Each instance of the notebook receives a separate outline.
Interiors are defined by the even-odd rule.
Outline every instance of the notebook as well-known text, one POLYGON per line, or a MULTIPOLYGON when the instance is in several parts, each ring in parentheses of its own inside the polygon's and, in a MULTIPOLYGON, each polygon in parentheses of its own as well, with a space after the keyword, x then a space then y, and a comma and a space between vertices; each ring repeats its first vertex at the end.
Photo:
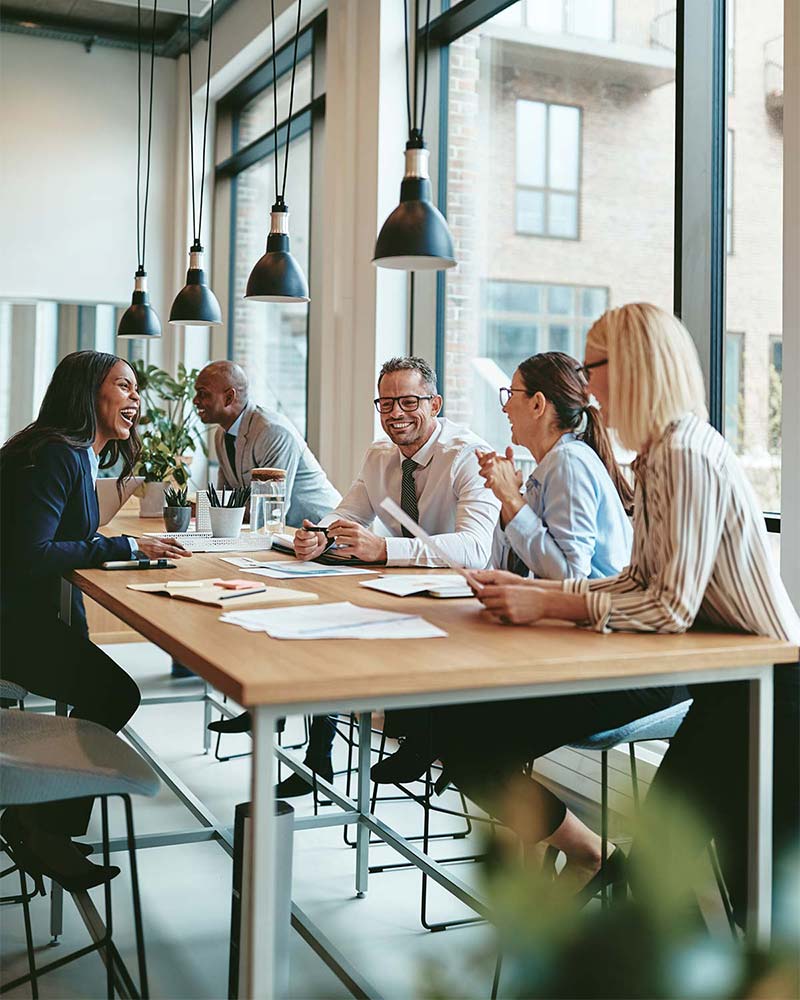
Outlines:
POLYGON ((309 603, 318 600, 318 594, 264 585, 241 581, 248 586, 234 590, 225 588, 222 583, 230 585, 231 581, 223 581, 213 578, 193 581, 170 581, 154 583, 130 584, 127 589, 159 595, 221 608, 234 608, 285 603, 309 603))

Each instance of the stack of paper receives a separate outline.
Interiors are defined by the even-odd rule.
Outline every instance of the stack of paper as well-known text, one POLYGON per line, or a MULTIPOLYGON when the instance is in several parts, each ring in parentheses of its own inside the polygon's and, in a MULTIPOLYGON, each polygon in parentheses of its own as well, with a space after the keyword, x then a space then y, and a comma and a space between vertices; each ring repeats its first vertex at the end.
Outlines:
POLYGON ((237 625, 250 631, 265 632, 274 639, 388 639, 444 637, 448 634, 419 616, 403 614, 356 606, 347 601, 312 607, 297 607, 255 611, 229 612, 221 616, 219 620, 237 625))
POLYGON ((402 597, 418 594, 424 594, 435 597, 473 597, 472 590, 459 575, 440 573, 428 573, 426 574, 395 574, 381 577, 376 580, 361 581, 359 585, 366 588, 402 597))
POLYGON ((248 558, 241 558, 225 558, 224 561, 236 566, 248 573, 274 579, 296 579, 318 577, 327 577, 351 575, 368 573, 372 575, 375 571, 358 567, 323 566, 315 562, 293 561, 276 561, 267 563, 248 558))

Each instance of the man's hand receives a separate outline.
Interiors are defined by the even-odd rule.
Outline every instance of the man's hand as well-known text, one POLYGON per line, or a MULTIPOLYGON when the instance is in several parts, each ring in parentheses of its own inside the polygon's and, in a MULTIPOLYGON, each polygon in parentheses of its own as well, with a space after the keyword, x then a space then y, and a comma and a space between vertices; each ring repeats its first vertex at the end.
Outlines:
POLYGON ((149 559, 190 557, 193 553, 186 549, 175 539, 151 537, 141 537, 136 539, 136 548, 149 559))
POLYGON ((548 595, 546 590, 518 583, 514 585, 506 584, 487 584, 475 594, 496 621, 505 624, 532 624, 547 616, 548 595))
POLYGON ((335 539, 337 548, 330 554, 345 558, 356 558, 366 562, 385 563, 387 558, 386 545, 385 539, 377 535, 356 522, 344 520, 337 520, 328 526, 328 534, 335 539))
POLYGON ((326 534, 302 529, 314 527, 313 521, 306 519, 303 522, 303 527, 295 532, 293 543, 296 557, 304 561, 312 560, 323 552, 327 544, 326 534))

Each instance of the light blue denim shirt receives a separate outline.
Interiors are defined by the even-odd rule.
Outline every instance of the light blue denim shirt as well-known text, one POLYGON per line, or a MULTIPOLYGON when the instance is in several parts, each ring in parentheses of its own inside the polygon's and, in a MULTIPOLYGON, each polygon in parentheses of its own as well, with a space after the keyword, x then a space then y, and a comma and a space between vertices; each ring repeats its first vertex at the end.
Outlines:
MULTIPOLYGON (((93 484, 96 484, 99 472, 99 457, 95 452, 91 445, 87 450, 93 484)), ((127 536, 132 558, 136 558, 138 553, 138 548, 135 540, 132 536, 127 536)))
POLYGON ((492 567, 506 568, 510 549, 528 566, 530 575, 544 579, 597 578, 616 575, 629 563, 632 540, 632 527, 606 468, 592 448, 571 433, 566 433, 545 456, 528 479, 524 495, 525 505, 503 529, 498 522, 493 541, 492 567))

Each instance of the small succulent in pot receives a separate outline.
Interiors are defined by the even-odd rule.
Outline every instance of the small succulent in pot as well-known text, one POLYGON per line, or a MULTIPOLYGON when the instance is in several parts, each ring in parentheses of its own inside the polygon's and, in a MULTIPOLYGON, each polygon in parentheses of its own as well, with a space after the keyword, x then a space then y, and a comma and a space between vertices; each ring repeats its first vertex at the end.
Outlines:
POLYGON ((172 532, 183 532, 188 529, 191 516, 191 506, 187 498, 187 487, 167 488, 164 492, 164 499, 163 516, 166 530, 172 532))

